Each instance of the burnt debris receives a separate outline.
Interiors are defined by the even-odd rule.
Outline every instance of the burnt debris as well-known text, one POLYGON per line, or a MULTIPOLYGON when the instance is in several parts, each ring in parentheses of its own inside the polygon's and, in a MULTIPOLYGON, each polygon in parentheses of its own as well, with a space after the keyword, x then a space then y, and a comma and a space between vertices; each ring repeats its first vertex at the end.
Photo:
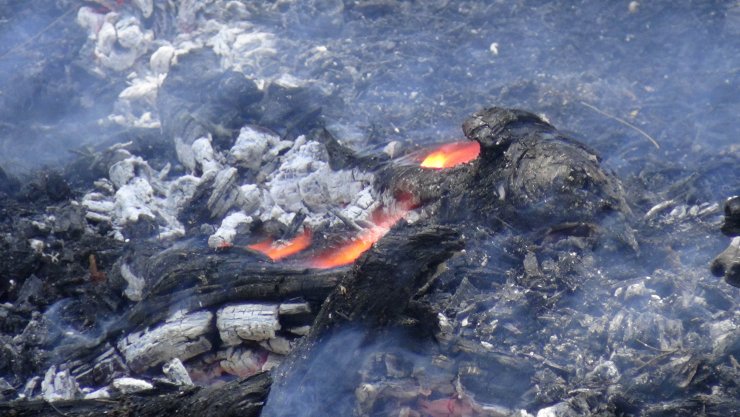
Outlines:
MULTIPOLYGON (((72 163, 24 175, 0 168, 0 414, 21 416, 166 415, 199 416, 328 415, 436 417, 508 416, 512 417, 730 415, 740 407, 740 324, 738 320, 738 197, 726 200, 724 223, 717 197, 736 193, 736 153, 714 153, 697 173, 665 155, 676 156, 663 135, 659 155, 646 142, 621 147, 625 128, 643 126, 637 109, 628 122, 588 104, 603 81, 561 81, 574 92, 556 92, 544 81, 519 81, 496 94, 485 74, 466 75, 471 83, 444 97, 432 97, 394 78, 392 61, 422 78, 467 74, 460 64, 434 65, 413 42, 396 42, 381 31, 358 56, 347 56, 344 35, 320 28, 321 41, 284 55, 276 35, 265 28, 277 24, 299 39, 306 12, 334 29, 390 20, 396 36, 410 20, 451 30, 427 16, 479 15, 481 5, 464 2, 426 14, 409 12, 416 2, 322 2, 288 3, 97 1, 81 6, 62 1, 42 20, 59 19, 6 55, 37 63, 38 70, 10 78, 39 86, 49 77, 59 82, 27 92, 21 82, 3 91, 0 106, 9 109, 0 129, 9 135, 101 136, 97 144, 76 148, 72 163), (106 118, 71 127, 57 119, 92 106, 106 118), (490 106, 465 119, 475 103, 516 104, 521 98, 537 112, 490 106), (462 142, 440 129, 439 109, 461 126, 462 142), (438 165, 424 163, 434 152, 466 151, 438 165), (436 147, 404 137, 411 133, 447 143, 436 147), (280 67, 294 59, 306 72, 293 76, 280 67), (67 40, 50 38, 56 25, 74 33, 67 40), (596 126, 606 131, 587 135, 564 130, 596 126), (46 59, 38 51, 48 43, 60 48, 46 59), (374 62, 380 50, 392 52, 391 62, 374 62), (718 253, 711 269, 731 286, 711 277, 706 265, 718 253), (54 104, 77 92, 67 110, 54 104), (383 123, 357 127, 356 120, 374 119, 383 123), (386 77, 385 91, 367 87, 386 77), (380 98, 397 97, 390 107, 380 98)), ((631 81, 614 81, 621 97, 672 89, 668 81, 636 89, 631 81)), ((499 40, 483 46, 483 62, 509 52, 499 40)), ((689 121, 702 118, 675 99, 689 121)), ((700 128, 660 121, 677 130, 700 128)), ((641 111, 660 113, 659 101, 641 111)))
POLYGON ((740 287, 740 197, 734 196, 726 200, 724 208, 724 221, 721 228, 722 233, 732 238, 727 248, 723 251, 712 261, 711 266, 712 273, 716 276, 720 277, 724 277, 725 282, 736 287, 740 287))
MULTIPOLYGON (((14 251, 5 252, 4 270, 18 278, 4 289, 2 367, 4 384, 2 409, 21 415, 94 415, 122 403, 138 416, 172 411, 184 416, 225 408, 235 415, 339 414, 480 415, 617 415, 702 408, 717 416, 734 406, 738 332, 731 315, 736 302, 726 288, 711 287, 698 271, 689 278, 699 293, 691 293, 669 268, 642 277, 640 268, 623 263, 605 275, 599 268, 624 260, 665 253, 639 227, 620 181, 600 164, 599 156, 532 113, 493 107, 475 114, 462 125, 468 139, 480 143, 480 154, 472 161, 446 169, 422 169, 411 153, 396 159, 361 156, 345 148, 324 129, 312 129, 285 144, 269 128, 241 128, 232 147, 214 144, 196 163, 202 172, 179 172, 197 188, 187 206, 145 205, 153 200, 118 200, 127 186, 145 183, 163 197, 180 188, 164 186, 178 181, 170 171, 155 171, 143 157, 117 147, 108 161, 110 178, 93 185, 115 197, 109 209, 104 197, 87 195, 83 203, 61 202, 55 192, 3 202, 10 219, 5 228, 25 224, 14 251), (243 201, 242 189, 258 189, 267 169, 278 170, 286 164, 324 164, 326 172, 369 172, 369 205, 385 209, 356 217, 315 224, 319 211, 304 213, 284 225, 276 218, 232 224, 230 218, 257 213, 264 201, 243 201), (310 259, 322 250, 343 249, 341 236, 369 228, 376 231, 377 245, 346 267, 318 270, 310 259), (286 242, 306 223, 316 228, 306 247, 287 259, 265 257, 252 243, 269 231, 286 242), (145 223, 161 231, 175 212, 191 231, 152 238, 152 231, 132 231, 145 223), (259 156, 276 146, 287 146, 287 152, 260 160, 242 157, 256 143, 265 145, 259 156), (118 206, 140 214, 146 222, 116 224, 118 206), (27 210, 40 200, 52 203, 41 212, 27 210), (296 160, 295 145, 314 149, 296 160), (230 244, 213 245, 214 235, 230 244), (218 231, 204 226, 220 222, 218 231), (707 316, 722 318, 707 325, 707 316)), ((205 143, 199 137, 189 146, 201 152, 205 143)), ((664 208, 644 217, 655 222, 664 208)), ((666 220, 652 228, 677 225, 666 220)), ((730 200, 726 219, 733 220, 730 200)), ((30 184, 47 184, 46 176, 30 184)), ((707 206, 699 217, 712 214, 707 206)))

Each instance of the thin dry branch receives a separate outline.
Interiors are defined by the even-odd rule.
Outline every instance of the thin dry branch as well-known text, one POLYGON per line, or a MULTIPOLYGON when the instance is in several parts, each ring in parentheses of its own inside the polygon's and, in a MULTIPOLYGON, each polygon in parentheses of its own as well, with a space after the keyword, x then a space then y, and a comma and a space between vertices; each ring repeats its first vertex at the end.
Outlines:
POLYGON ((643 130, 636 126, 623 119, 613 115, 607 113, 584 101, 580 101, 581 104, 602 115, 618 122, 633 129, 649 140, 657 149, 661 149, 659 143, 651 136, 643 130))

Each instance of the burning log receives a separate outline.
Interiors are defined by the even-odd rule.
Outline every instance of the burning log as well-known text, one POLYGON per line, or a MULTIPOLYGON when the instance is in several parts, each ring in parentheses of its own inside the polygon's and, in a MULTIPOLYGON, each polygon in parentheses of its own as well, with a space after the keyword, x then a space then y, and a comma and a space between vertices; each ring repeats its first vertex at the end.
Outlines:
POLYGON ((619 226, 614 233, 617 239, 636 249, 636 244, 633 234, 627 223, 631 213, 619 180, 600 165, 600 159, 595 152, 563 135, 540 117, 528 112, 494 107, 476 113, 462 125, 466 138, 476 144, 466 148, 459 144, 439 148, 427 156, 429 162, 422 161, 420 166, 392 166, 379 175, 380 187, 395 195, 411 195, 432 217, 444 223, 472 222, 485 224, 497 228, 513 227, 523 233, 534 230, 544 234, 553 229, 562 230, 564 225, 578 222, 595 224, 605 217, 616 217, 619 226), (446 158, 456 162, 441 172, 431 161, 446 158))

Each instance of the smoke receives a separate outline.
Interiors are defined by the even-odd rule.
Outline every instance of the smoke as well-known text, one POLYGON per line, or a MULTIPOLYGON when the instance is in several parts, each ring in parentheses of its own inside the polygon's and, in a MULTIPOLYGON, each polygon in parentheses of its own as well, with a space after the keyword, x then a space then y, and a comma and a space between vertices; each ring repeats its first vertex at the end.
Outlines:
MULTIPOLYGON (((529 352, 548 359, 555 371, 533 375, 534 380, 555 381, 567 372, 569 388, 625 386, 668 397, 682 388, 712 390, 711 383, 660 380, 664 393, 644 382, 649 365, 672 367, 662 359, 694 361, 733 349, 729 341, 737 326, 738 293, 709 276, 708 262, 726 242, 717 233, 721 200, 740 189, 737 144, 740 5, 736 2, 625 2, 515 1, 351 2, 316 0, 242 5, 238 17, 226 22, 227 2, 216 1, 191 12, 188 23, 154 31, 153 22, 188 13, 158 8, 153 19, 140 19, 143 33, 151 29, 154 40, 129 71, 98 71, 87 32, 76 22, 77 5, 41 9, 35 1, 2 6, 0 41, 0 166, 16 173, 63 160, 71 149, 102 142, 118 129, 131 129, 148 111, 157 112, 149 93, 157 89, 156 69, 148 64, 157 51, 187 54, 190 43, 214 51, 225 70, 239 70, 262 85, 269 82, 316 87, 314 97, 332 131, 356 149, 366 152, 396 140, 408 146, 450 141, 461 136, 460 124, 471 112, 490 105, 515 106, 538 113, 600 152, 606 165, 623 178, 634 214, 633 225, 641 251, 610 247, 593 252, 557 251, 553 254, 526 253, 515 236, 492 236, 481 231, 457 266, 473 272, 463 279, 453 271, 440 277, 441 297, 429 301, 441 310, 455 309, 484 290, 496 295, 477 303, 476 315, 449 317, 457 337, 482 328, 491 333, 475 336, 492 346, 524 356, 529 352), (152 87, 126 104, 119 101, 119 94, 131 86, 152 87), (97 123, 115 112, 122 126, 97 123), (557 370, 558 364, 575 364, 576 370, 557 370), (649 218, 645 214, 662 203, 668 204, 649 218)), ((302 379, 286 386, 297 393, 291 405, 268 403, 265 415, 348 415, 353 409, 362 370, 380 352, 392 352, 418 364, 426 356, 411 348, 413 340, 401 334, 367 341, 361 329, 349 329, 319 344, 302 379)), ((542 393, 530 404, 549 404, 562 398, 563 393, 542 393)), ((500 379, 506 381, 529 375, 526 365, 500 379)), ((64 329, 71 339, 86 338, 81 331, 64 329)), ((520 399, 504 398, 499 401, 516 405, 520 399)), ((472 380, 469 390, 486 385, 472 380)), ((136 14, 125 7, 121 15, 136 14)), ((159 130, 155 122, 145 128, 159 130)))
MULTIPOLYGON (((173 43, 176 35, 215 50, 224 64, 259 80, 282 80, 289 83, 318 85, 329 97, 317 97, 332 128, 362 150, 396 140, 412 145, 460 138, 459 121, 476 109, 493 104, 520 107, 542 113, 561 128, 574 130, 627 174, 635 172, 631 159, 639 152, 649 152, 657 157, 687 158, 685 148, 706 152, 733 144, 731 117, 737 113, 737 36, 738 6, 730 2, 646 2, 630 8, 626 2, 503 2, 457 1, 368 3, 319 0, 243 6, 235 11, 223 1, 194 10, 155 8, 153 20, 141 20, 141 33, 155 29, 155 44, 137 59, 144 65, 157 50, 155 46, 173 43), (638 131, 592 111, 583 102, 636 125, 665 146, 657 152, 638 131), (181 19, 191 16, 183 27, 161 29, 156 22, 181 19), (227 11, 235 13, 250 36, 240 35, 227 11)), ((3 139, 3 160, 27 167, 39 163, 22 157, 22 150, 37 141, 54 153, 101 140, 70 126, 90 123, 111 113, 116 96, 128 86, 122 80, 126 73, 105 72, 91 77, 97 65, 76 16, 74 5, 37 10, 29 4, 8 6, 0 68, 6 119, 17 121, 3 139), (22 127, 13 115, 21 115, 22 127)), ((131 85, 146 80, 146 71, 132 72, 131 85)), ((124 17, 138 11, 125 7, 119 11, 124 17)))
MULTIPOLYGON (((262 412, 263 416, 291 415, 298 416, 354 415, 358 412, 366 412, 376 406, 370 398, 383 388, 382 382, 391 374, 396 381, 413 381, 412 376, 422 374, 430 382, 444 372, 432 370, 430 357, 436 350, 434 346, 399 329, 392 329, 379 332, 354 326, 349 326, 333 333, 316 344, 306 356, 298 369, 289 369, 289 379, 272 390, 272 398, 281 398, 287 401, 268 401, 262 412), (359 411, 369 403, 369 409, 359 411), (376 377, 381 384, 374 384, 376 377)), ((416 391, 422 391, 423 387, 417 387, 416 391)))
POLYGON ((98 120, 110 113, 116 92, 114 86, 120 79, 102 79, 90 72, 80 63, 86 56, 84 49, 86 34, 75 20, 79 5, 41 1, 31 1, 2 5, 3 24, 0 30, 0 164, 8 171, 16 173, 38 169, 42 165, 55 165, 71 158, 73 149, 78 149, 87 144, 100 142, 98 120))

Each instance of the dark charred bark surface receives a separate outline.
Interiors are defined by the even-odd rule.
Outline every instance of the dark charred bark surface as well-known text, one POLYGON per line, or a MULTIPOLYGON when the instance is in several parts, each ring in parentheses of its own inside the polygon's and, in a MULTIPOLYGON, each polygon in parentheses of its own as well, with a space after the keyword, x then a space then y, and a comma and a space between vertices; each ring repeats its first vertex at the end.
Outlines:
POLYGON ((89 417, 105 415, 139 417, 181 416, 204 417, 254 417, 258 416, 270 389, 271 379, 268 374, 264 373, 249 378, 232 381, 217 387, 201 388, 193 388, 181 390, 171 387, 167 389, 163 388, 144 394, 121 395, 107 399, 93 400, 78 400, 58 401, 51 403, 39 400, 26 401, 20 400, 8 403, 0 403, 0 414, 9 417, 50 417, 54 416, 89 417))
POLYGON ((724 277, 725 282, 736 287, 740 287, 740 236, 740 205, 740 196, 735 196, 730 198, 725 202, 724 211, 724 221, 720 231, 732 239, 727 248, 718 255, 712 262, 710 266, 713 274, 719 277, 724 277))

